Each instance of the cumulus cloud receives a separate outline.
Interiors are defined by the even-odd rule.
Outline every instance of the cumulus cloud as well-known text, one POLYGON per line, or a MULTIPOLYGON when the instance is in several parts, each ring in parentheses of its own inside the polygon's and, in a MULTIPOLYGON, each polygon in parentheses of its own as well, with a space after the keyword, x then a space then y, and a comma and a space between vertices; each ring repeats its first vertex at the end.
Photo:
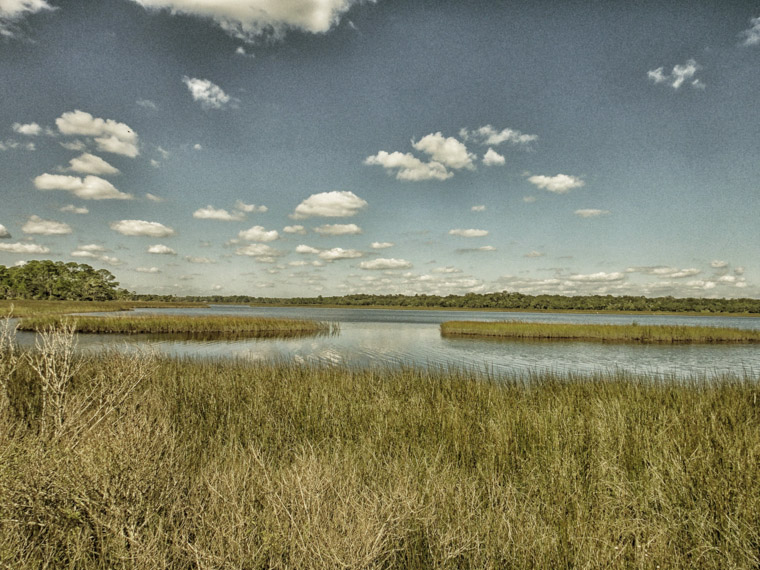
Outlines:
POLYGON ((93 137, 98 149, 102 151, 118 154, 134 158, 139 154, 138 143, 138 135, 128 125, 109 119, 96 118, 89 113, 78 110, 64 113, 55 121, 60 132, 65 135, 71 135, 93 137))
POLYGON ((372 249, 386 249, 394 246, 396 244, 392 242, 374 242, 370 245, 372 249))
POLYGON ((414 148, 431 156, 434 162, 442 164, 447 167, 455 169, 462 169, 464 168, 472 170, 475 168, 473 162, 476 158, 475 154, 469 153, 465 145, 454 137, 444 137, 441 132, 436 132, 425 136, 418 141, 413 143, 414 148))
POLYGON ((505 157, 501 155, 489 147, 482 160, 483 163, 487 166, 499 166, 505 164, 505 157))
POLYGON ((314 229, 315 232, 320 235, 327 235, 331 236, 342 235, 356 235, 362 233, 362 229, 356 224, 325 224, 314 229))
POLYGON ((152 274, 156 274, 161 272, 159 268, 155 267, 137 267, 135 270, 136 272, 152 274))
POLYGON ((581 217, 586 218, 591 218, 598 217, 611 214, 611 212, 607 210, 595 209, 579 209, 575 210, 574 214, 581 217))
POLYGON ((301 244, 296 247, 295 251, 298 253, 307 254, 319 254, 320 250, 311 246, 301 244))
POLYGON ((115 199, 118 200, 130 200, 134 198, 132 194, 124 193, 115 188, 111 183, 104 179, 93 175, 89 175, 84 178, 66 175, 55 175, 45 173, 35 178, 33 182, 36 188, 40 190, 62 190, 67 191, 82 199, 101 200, 115 199))
POLYGON ((154 244, 156 245, 151 245, 147 248, 146 252, 152 254, 167 255, 176 255, 176 251, 170 247, 163 244, 154 244))
POLYGON ((747 46, 754 46, 760 44, 760 17, 750 19, 751 26, 750 28, 740 33, 744 38, 742 45, 747 46))
POLYGON ((554 176, 534 175, 529 177, 528 181, 539 188, 544 189, 557 194, 564 194, 575 188, 583 187, 586 183, 581 179, 574 176, 562 174, 558 174, 554 176))
POLYGON ((481 127, 472 131, 464 128, 460 130, 460 136, 465 140, 470 140, 483 145, 497 146, 505 142, 515 145, 528 145, 538 139, 537 135, 524 134, 517 130, 506 128, 499 131, 489 124, 481 127))
POLYGON ((133 0, 147 9, 159 10, 164 9, 177 13, 212 19, 229 34, 245 41, 250 42, 263 35, 280 38, 289 30, 296 29, 312 33, 324 33, 330 30, 347 10, 359 0, 220 0, 201 2, 194 0, 133 0))
POLYGON ((217 209, 210 205, 195 211, 193 214, 193 218, 200 219, 208 219, 222 221, 242 221, 245 217, 244 213, 240 212, 235 212, 231 213, 224 209, 217 209))
POLYGON ((264 263, 274 263, 278 257, 285 255, 285 252, 272 248, 272 247, 262 243, 255 243, 236 249, 235 255, 252 257, 257 261, 264 263))
POLYGON ((485 237, 490 233, 486 230, 476 229, 453 229, 448 232, 450 236, 451 235, 468 238, 479 237, 485 237))
POLYGON ((183 76, 182 80, 185 84, 190 92, 193 100, 199 102, 204 109, 222 109, 228 107, 233 107, 237 105, 238 100, 226 94, 219 86, 208 80, 183 76))
POLYGON ((349 217, 355 215, 367 206, 367 202, 349 191, 330 191, 311 195, 311 196, 303 201, 296 207, 295 212, 290 216, 294 219, 303 219, 316 216, 323 217, 349 217))
POLYGON ((256 225, 247 230, 243 230, 238 233, 238 238, 242 240, 256 242, 270 242, 279 239, 279 234, 277 230, 266 230, 263 226, 256 225))
POLYGON ((307 232, 303 225, 293 225, 287 226, 283 228, 284 233, 294 234, 305 235, 307 232))
POLYGON ((166 237, 174 235, 175 231, 170 227, 168 227, 158 222, 152 222, 141 220, 123 220, 110 223, 110 228, 119 233, 126 236, 166 237))
POLYGON ((83 154, 70 160, 69 170, 86 174, 99 175, 114 175, 119 173, 120 171, 98 156, 88 153, 83 154))
POLYGON ((374 260, 361 262, 359 266, 361 269, 370 270, 380 270, 403 269, 407 269, 412 267, 412 263, 404 259, 386 258, 379 258, 374 260))
POLYGON ((368 165, 380 165, 391 173, 395 170, 397 179, 407 181, 444 180, 451 178, 454 174, 446 169, 443 164, 435 161, 427 162, 422 161, 410 153, 379 151, 376 155, 370 156, 365 159, 364 163, 368 165))
POLYGON ((21 20, 29 15, 48 10, 56 9, 44 0, 2 0, 0 3, 0 36, 11 38, 17 35, 17 27, 21 20))
POLYGON ((701 68, 694 59, 690 59, 683 65, 675 65, 669 74, 665 74, 663 66, 647 72, 647 77, 656 84, 660 84, 664 83, 671 86, 675 90, 679 89, 687 80, 693 88, 704 89, 704 84, 698 79, 694 78, 695 75, 701 68))
MULTIPOLYGON (((36 136, 42 133, 43 131, 42 127, 35 122, 27 124, 13 123, 12 127, 13 131, 19 134, 27 136, 36 136)), ((2 3, 0 1, 0 6, 2 3)))
POLYGON ((11 235, 7 229, 4 225, 0 224, 0 239, 7 239, 11 238, 11 235))
POLYGON ((337 247, 327 250, 319 251, 318 256, 325 261, 333 261, 343 259, 349 259, 363 257, 365 254, 354 249, 346 249, 337 247))
POLYGON ((237 200, 234 206, 236 210, 247 213, 264 213, 268 211, 267 206, 261 205, 258 206, 254 204, 247 204, 241 201, 242 200, 237 200))
POLYGON ((11 253, 28 254, 45 254, 50 252, 49 248, 37 244, 16 242, 18 243, 0 243, 0 251, 11 253))
POLYGON ((36 215, 32 215, 22 227, 22 231, 27 234, 48 235, 64 235, 73 233, 71 227, 66 223, 43 219, 36 215))

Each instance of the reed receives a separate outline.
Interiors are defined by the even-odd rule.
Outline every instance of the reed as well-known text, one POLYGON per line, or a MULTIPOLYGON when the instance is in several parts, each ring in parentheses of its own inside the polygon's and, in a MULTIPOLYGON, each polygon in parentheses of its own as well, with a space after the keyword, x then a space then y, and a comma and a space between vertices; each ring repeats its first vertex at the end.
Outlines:
MULTIPOLYGON (((259 317, 218 315, 198 316, 147 314, 145 315, 103 316, 82 315, 75 318, 77 331, 81 333, 118 334, 180 334, 221 337, 270 336, 309 334, 333 334, 338 332, 339 324, 310 320, 263 318, 259 317)), ((19 330, 36 331, 59 326, 64 321, 75 317, 53 315, 43 317, 23 318, 19 323, 19 330)))
POLYGON ((551 323, 516 321, 482 322, 478 321, 448 321, 440 325, 441 334, 448 336, 467 336, 535 340, 569 340, 644 343, 760 343, 760 330, 753 330, 723 327, 662 325, 614 325, 551 323))
POLYGON ((13 308, 13 317, 38 316, 43 315, 77 313, 127 311, 137 308, 177 308, 184 307, 193 308, 208 307, 206 303, 165 302, 161 301, 75 301, 53 300, 0 300, 0 313, 6 314, 13 308))

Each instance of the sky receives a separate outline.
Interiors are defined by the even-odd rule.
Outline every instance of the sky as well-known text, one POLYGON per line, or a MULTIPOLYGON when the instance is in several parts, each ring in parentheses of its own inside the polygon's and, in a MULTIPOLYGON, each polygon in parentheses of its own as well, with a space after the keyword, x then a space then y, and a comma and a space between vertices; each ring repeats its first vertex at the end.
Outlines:
POLYGON ((727 0, 697 1, 287 0, 0 0, 0 264, 10 266, 37 259, 84 263, 111 271, 124 288, 141 293, 283 297, 358 293, 451 294, 495 292, 760 298, 760 3, 727 0))

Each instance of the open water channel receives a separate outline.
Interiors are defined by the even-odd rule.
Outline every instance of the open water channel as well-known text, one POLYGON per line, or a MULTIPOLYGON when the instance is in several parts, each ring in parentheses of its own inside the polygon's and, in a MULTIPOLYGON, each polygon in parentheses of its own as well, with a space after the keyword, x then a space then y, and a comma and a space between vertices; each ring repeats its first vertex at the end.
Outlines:
MULTIPOLYGON (((142 348, 168 355, 202 357, 228 357, 252 360, 294 360, 298 362, 339 364, 354 366, 393 366, 397 365, 452 366, 495 373, 525 373, 546 371, 587 373, 621 371, 664 377, 691 378, 713 378, 727 373, 760 378, 760 345, 645 345, 592 342, 537 342, 441 337, 439 323, 450 320, 517 320, 543 322, 630 324, 668 324, 730 327, 760 329, 760 317, 712 317, 690 316, 526 313, 479 311, 293 308, 216 305, 204 309, 139 309, 133 312, 191 315, 241 315, 313 319, 340 323, 340 333, 332 336, 221 340, 207 341, 167 339, 149 335, 80 335, 79 346, 85 350, 106 347, 142 348)), ((32 341, 31 333, 19 333, 19 339, 24 345, 32 341)))

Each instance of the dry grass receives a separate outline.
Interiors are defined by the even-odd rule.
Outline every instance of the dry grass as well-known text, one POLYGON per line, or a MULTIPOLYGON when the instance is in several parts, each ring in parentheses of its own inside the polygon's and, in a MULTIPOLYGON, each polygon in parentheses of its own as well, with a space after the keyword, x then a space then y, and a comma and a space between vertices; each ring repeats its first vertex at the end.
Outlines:
POLYGON ((680 343, 760 343, 760 330, 753 330, 723 327, 662 325, 613 325, 557 323, 514 321, 485 322, 477 321, 450 321, 440 324, 441 334, 449 336, 465 336, 536 340, 577 340, 590 341, 675 344, 680 343))
POLYGON ((45 300, 0 300, 0 313, 5 314, 12 310, 15 317, 26 317, 56 314, 60 315, 74 313, 124 311, 131 310, 137 308, 172 308, 187 307, 191 308, 208 307, 206 303, 193 303, 150 301, 75 301, 45 300))

